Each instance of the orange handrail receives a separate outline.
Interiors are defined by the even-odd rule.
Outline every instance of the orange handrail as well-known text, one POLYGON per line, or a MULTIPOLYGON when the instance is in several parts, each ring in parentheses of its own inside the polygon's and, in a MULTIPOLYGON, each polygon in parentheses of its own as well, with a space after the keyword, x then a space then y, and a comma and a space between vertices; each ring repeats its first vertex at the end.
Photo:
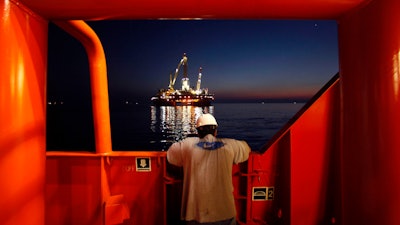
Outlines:
POLYGON ((95 141, 96 153, 109 153, 112 151, 111 134, 109 104, 108 85, 106 63, 104 51, 101 42, 96 34, 84 21, 78 20, 72 20, 68 21, 54 21, 54 23, 80 41, 84 47, 88 55, 90 74, 90 80, 91 86, 93 115, 94 123, 95 141))

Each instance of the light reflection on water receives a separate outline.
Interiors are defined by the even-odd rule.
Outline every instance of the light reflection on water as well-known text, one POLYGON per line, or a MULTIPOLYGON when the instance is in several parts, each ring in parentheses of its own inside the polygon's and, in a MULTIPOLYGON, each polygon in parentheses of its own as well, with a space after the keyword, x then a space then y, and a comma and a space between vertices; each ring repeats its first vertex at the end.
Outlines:
POLYGON ((303 104, 281 103, 255 104, 239 104, 229 104, 219 103, 214 106, 205 107, 185 106, 175 106, 151 107, 151 123, 150 128, 155 138, 151 142, 153 149, 166 150, 173 143, 181 140, 189 136, 194 136, 198 133, 195 128, 195 120, 203 113, 210 113, 214 115, 218 122, 218 137, 224 137, 237 139, 247 141, 250 146, 253 150, 258 150, 303 106, 303 104))
MULTIPOLYGON (((216 103, 209 107, 181 106, 172 107, 172 106, 157 107, 146 105, 130 105, 124 108, 112 110, 110 114, 112 134, 112 143, 114 151, 162 151, 167 149, 171 144, 184 138, 196 134, 195 120, 204 112, 212 113, 216 118, 218 123, 218 137, 225 137, 246 140, 252 149, 259 150, 273 135, 277 133, 294 114, 299 111, 303 104, 283 103, 216 103)), ((60 108, 49 108, 47 116, 47 128, 46 145, 49 150, 94 150, 94 135, 90 121, 94 121, 90 117, 92 111, 68 110, 64 106, 60 108)))
POLYGON ((160 138, 159 142, 164 143, 162 147, 164 151, 171 143, 182 140, 186 137, 196 135, 197 133, 195 126, 195 123, 198 117, 204 113, 214 114, 214 106, 203 107, 193 106, 162 106, 158 107, 154 106, 151 106, 151 122, 150 127, 151 131, 158 134, 160 138))

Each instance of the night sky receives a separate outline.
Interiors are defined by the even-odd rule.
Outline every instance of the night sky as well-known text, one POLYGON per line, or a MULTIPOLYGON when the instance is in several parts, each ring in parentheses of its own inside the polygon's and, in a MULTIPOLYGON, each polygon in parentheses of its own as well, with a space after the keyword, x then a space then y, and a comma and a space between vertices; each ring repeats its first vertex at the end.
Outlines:
MULTIPOLYGON (((338 58, 337 25, 335 21, 287 20, 193 20, 187 21, 135 20, 133 21, 110 21, 88 22, 102 41, 107 59, 107 64, 110 100, 111 104, 127 101, 146 103, 150 103, 150 97, 160 89, 168 87, 170 73, 174 72, 183 54, 186 53, 188 58, 188 73, 191 87, 196 85, 199 67, 202 67, 202 87, 215 94, 216 102, 235 100, 245 101, 249 100, 264 101, 279 99, 297 100, 310 98, 339 71, 338 58)), ((48 93, 48 101, 85 101, 90 98, 90 88, 87 56, 82 45, 55 25, 49 24, 48 93)), ((175 85, 176 89, 180 87, 180 76, 175 85)))

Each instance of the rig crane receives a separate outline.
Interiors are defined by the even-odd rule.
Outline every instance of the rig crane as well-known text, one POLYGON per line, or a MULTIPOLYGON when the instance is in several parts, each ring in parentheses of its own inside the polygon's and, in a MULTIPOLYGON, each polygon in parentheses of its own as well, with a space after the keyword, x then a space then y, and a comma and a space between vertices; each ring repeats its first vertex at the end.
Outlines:
POLYGON ((170 81, 169 88, 170 90, 174 90, 174 87, 177 76, 178 76, 180 67, 183 66, 184 73, 183 75, 183 79, 188 79, 187 74, 187 58, 186 53, 184 53, 182 58, 179 63, 175 71, 174 77, 172 79, 172 74, 170 74, 170 81))
POLYGON ((196 88, 196 92, 199 92, 200 90, 201 83, 201 79, 202 73, 201 74, 202 68, 201 66, 199 69, 199 71, 198 78, 196 88))
POLYGON ((159 90, 158 94, 157 94, 151 98, 152 103, 157 106, 171 106, 182 105, 205 106, 209 106, 214 99, 214 94, 209 94, 207 89, 201 89, 202 67, 199 68, 198 78, 196 87, 191 88, 189 84, 189 80, 187 72, 188 66, 187 64, 188 60, 185 52, 182 58, 179 62, 174 75, 171 72, 169 86, 167 90, 163 89, 159 90), (183 68, 182 88, 179 90, 175 90, 174 87, 177 77, 182 66, 183 68))

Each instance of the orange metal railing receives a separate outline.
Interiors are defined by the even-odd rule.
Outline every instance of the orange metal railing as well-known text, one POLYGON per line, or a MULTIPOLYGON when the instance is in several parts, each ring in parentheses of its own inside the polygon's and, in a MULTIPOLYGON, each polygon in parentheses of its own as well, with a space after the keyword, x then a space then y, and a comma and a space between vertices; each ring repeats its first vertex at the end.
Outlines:
POLYGON ((83 21, 71 20, 73 21, 53 21, 56 24, 74 37, 80 41, 86 50, 89 62, 91 87, 93 112, 95 139, 96 153, 108 153, 112 151, 109 105, 108 84, 106 62, 104 51, 101 43, 95 32, 83 21))

